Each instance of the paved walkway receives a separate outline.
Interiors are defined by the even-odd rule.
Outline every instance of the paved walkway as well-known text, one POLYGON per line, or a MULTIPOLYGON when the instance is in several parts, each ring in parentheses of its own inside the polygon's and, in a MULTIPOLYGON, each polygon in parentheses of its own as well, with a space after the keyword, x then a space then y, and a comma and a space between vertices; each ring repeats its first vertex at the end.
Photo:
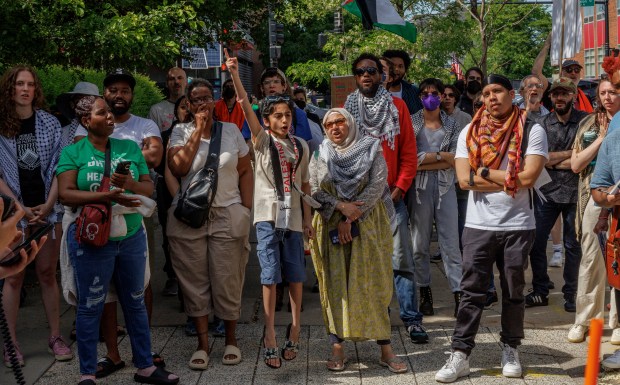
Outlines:
MULTIPOLYGON (((304 288, 304 311, 302 315, 302 347, 296 361, 283 361, 283 367, 277 371, 264 366, 261 353, 262 317, 258 262, 253 251, 247 269, 242 312, 238 332, 239 343, 244 359, 238 366, 225 366, 220 363, 224 348, 224 338, 211 338, 211 358, 208 370, 201 372, 189 370, 187 363, 197 344, 195 337, 186 337, 183 330, 185 316, 180 312, 177 298, 163 297, 160 293, 166 278, 161 270, 163 256, 158 248, 152 282, 155 295, 152 335, 153 348, 165 358, 168 369, 180 375, 182 384, 434 384, 434 374, 445 362, 454 323, 452 316, 454 302, 448 288, 442 264, 433 264, 433 291, 436 315, 425 318, 424 323, 430 335, 430 343, 423 345, 413 345, 398 318, 397 301, 392 301, 392 342, 396 354, 405 359, 409 367, 408 374, 394 375, 378 364, 379 349, 375 342, 347 343, 348 369, 340 374, 326 371, 325 361, 331 352, 321 317, 319 296, 310 292, 313 279, 309 279, 304 288)), ((497 304, 484 313, 476 348, 471 357, 471 375, 456 382, 462 384, 582 384, 587 344, 573 344, 566 342, 566 333, 575 316, 564 311, 560 289, 562 284, 561 269, 550 269, 550 274, 557 287, 551 294, 549 307, 526 309, 526 337, 519 351, 525 372, 523 379, 506 379, 501 376, 499 335, 501 306, 497 304)), ((55 362, 46 350, 47 327, 38 289, 30 273, 28 297, 19 317, 18 338, 26 360, 25 375, 28 384, 50 384, 63 385, 76 384, 79 380, 78 357, 69 362, 55 362)), ((97 383, 101 384, 133 384, 133 368, 127 367, 121 371, 97 383)), ((62 301, 62 329, 65 336, 69 335, 74 311, 62 301)), ((290 315, 285 310, 276 316, 278 340, 282 344, 290 315)), ((601 374, 599 384, 620 384, 620 371, 601 374)), ((126 337, 119 341, 122 358, 131 365, 130 340, 126 337)), ((0 372, 0 385, 15 384, 10 369, 2 368, 0 372)), ((608 343, 612 330, 605 330, 603 354, 610 354, 615 349, 608 343)), ((103 344, 99 344, 100 355, 105 354, 103 344)), ((307 270, 311 278, 311 263, 307 270)))

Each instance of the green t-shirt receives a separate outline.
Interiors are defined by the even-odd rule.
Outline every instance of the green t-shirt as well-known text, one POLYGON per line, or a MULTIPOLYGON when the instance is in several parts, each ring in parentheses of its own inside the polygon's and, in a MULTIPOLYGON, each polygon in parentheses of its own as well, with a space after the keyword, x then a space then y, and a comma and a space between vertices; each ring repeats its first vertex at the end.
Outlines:
MULTIPOLYGON (((56 171, 57 175, 59 175, 66 171, 77 170, 77 186, 79 190, 86 191, 95 191, 98 189, 103 176, 105 161, 105 153, 95 149, 89 140, 86 138, 78 142, 64 148, 61 154, 56 171)), ((109 138, 111 149, 111 175, 114 171, 117 164, 121 161, 131 161, 130 172, 134 180, 139 180, 139 175, 149 175, 148 167, 140 149, 136 143, 130 140, 124 140, 109 138)), ((141 225, 142 217, 139 213, 124 214, 127 227, 127 235, 123 237, 119 237, 109 238, 113 241, 118 241, 133 235, 137 232, 141 225)))

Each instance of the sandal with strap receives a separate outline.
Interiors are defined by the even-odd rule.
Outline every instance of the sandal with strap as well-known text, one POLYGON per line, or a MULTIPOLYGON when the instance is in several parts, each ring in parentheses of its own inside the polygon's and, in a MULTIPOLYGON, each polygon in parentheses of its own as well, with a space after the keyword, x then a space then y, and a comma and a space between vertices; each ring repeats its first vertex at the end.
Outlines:
POLYGON ((407 365, 406 365, 402 368, 398 368, 394 365, 403 364, 405 362, 396 356, 393 357, 387 360, 380 359, 379 362, 380 365, 389 368, 387 369, 393 373, 398 373, 396 374, 404 373, 408 371, 407 365))
POLYGON ((335 356, 335 355, 327 359, 327 369, 331 371, 338 372, 344 371, 348 362, 347 358, 343 356, 335 356), (329 365, 332 364, 332 366, 329 365))
POLYGON ((294 342, 290 340, 290 334, 292 326, 290 323, 287 327, 286 336, 286 340, 282 348, 282 358, 288 361, 294 360, 297 356, 297 354, 299 351, 300 342, 294 342), (291 358, 286 358, 285 352, 294 353, 295 355, 291 358))
POLYGON ((267 366, 273 369, 279 369, 281 366, 281 360, 279 355, 279 351, 277 347, 273 348, 267 348, 264 341, 264 337, 263 340, 263 349, 264 361, 267 366), (272 360, 278 360, 280 364, 276 365, 275 365, 268 363, 272 360))

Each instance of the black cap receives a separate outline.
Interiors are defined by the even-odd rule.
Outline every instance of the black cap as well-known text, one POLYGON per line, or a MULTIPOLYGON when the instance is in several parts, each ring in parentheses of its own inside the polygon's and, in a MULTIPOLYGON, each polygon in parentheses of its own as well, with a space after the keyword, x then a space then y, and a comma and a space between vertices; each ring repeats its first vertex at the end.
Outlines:
POLYGON ((122 68, 118 68, 113 71, 107 74, 103 82, 105 88, 110 85, 119 81, 123 81, 127 82, 132 90, 135 88, 136 81, 132 74, 126 70, 122 68))
POLYGON ((508 90, 508 91, 513 90, 513 87, 511 81, 507 78, 501 75, 494 74, 490 74, 487 79, 486 85, 494 84, 498 84, 502 86, 508 90))
POLYGON ((583 67, 578 61, 570 59, 566 60, 562 63, 562 68, 566 68, 572 66, 579 66, 580 68, 584 68, 583 67))

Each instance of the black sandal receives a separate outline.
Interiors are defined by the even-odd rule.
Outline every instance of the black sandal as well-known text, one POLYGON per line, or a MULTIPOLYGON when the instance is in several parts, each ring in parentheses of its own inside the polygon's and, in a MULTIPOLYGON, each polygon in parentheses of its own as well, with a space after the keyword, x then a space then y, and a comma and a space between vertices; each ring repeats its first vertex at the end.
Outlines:
POLYGON ((110 358, 106 356, 98 360, 97 364, 98 368, 95 375, 96 379, 104 378, 125 367, 125 362, 121 361, 116 365, 110 358))
POLYGON ((298 342, 294 342, 290 340, 290 334, 292 326, 290 323, 287 327, 286 336, 286 340, 282 348, 282 358, 288 361, 294 360, 297 356, 297 354, 299 351, 299 340, 298 342), (285 353, 286 351, 291 352, 296 354, 293 358, 287 359, 285 353))
POLYGON ((138 374, 134 374, 134 381, 141 383, 157 385, 175 385, 179 383, 180 378, 172 379, 167 378, 171 373, 160 367, 157 367, 155 371, 149 376, 143 376, 138 374))

